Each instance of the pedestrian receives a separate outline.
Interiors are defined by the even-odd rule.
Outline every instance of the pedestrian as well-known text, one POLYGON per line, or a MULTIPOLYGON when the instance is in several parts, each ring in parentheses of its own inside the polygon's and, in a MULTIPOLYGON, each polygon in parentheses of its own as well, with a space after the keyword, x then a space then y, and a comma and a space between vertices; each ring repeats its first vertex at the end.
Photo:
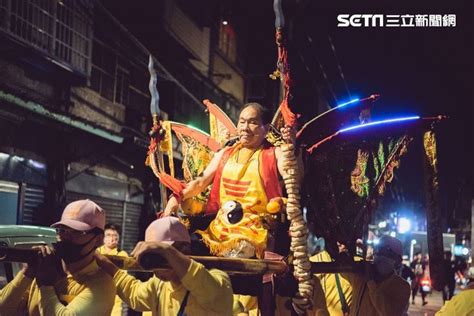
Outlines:
POLYGON ((415 282, 412 283, 412 304, 415 304, 415 298, 418 291, 419 291, 422 297, 422 304, 423 306, 427 304, 426 297, 427 293, 423 290, 422 281, 425 274, 426 264, 424 260, 421 252, 417 252, 414 257, 414 259, 411 263, 410 266, 415 274, 415 282))
POLYGON ((411 284, 414 282, 415 282, 416 278, 415 274, 411 268, 407 265, 404 263, 403 262, 398 272, 399 275, 404 279, 411 284))
MULTIPOLYGON (((127 253, 119 248, 120 234, 120 228, 117 224, 109 223, 105 225, 104 234, 103 245, 97 249, 97 252, 103 255, 112 255, 117 256, 128 257, 127 253)), ((119 296, 116 294, 114 304, 111 316, 121 316, 123 309, 123 303, 119 296)))
POLYGON ((442 292, 443 298, 443 302, 445 302, 453 297, 456 283, 455 277, 456 271, 456 266, 455 262, 451 260, 452 256, 452 255, 451 251, 445 251, 444 254, 443 266, 445 274, 445 285, 442 292))
POLYGON ((117 224, 109 223, 105 225, 104 234, 103 245, 96 250, 101 254, 106 255, 112 255, 119 256, 128 257, 128 253, 121 249, 120 249, 119 245, 120 239, 120 228, 117 224))
POLYGON ((85 316, 94 315, 110 315, 114 301, 116 291, 112 278, 99 267, 94 259, 95 249, 102 244, 105 221, 105 211, 91 200, 80 200, 68 204, 64 210, 60 221, 52 225, 56 230, 58 241, 53 249, 47 246, 39 246, 35 248, 38 252, 37 258, 19 273, 0 293, 0 315, 81 315, 85 316))

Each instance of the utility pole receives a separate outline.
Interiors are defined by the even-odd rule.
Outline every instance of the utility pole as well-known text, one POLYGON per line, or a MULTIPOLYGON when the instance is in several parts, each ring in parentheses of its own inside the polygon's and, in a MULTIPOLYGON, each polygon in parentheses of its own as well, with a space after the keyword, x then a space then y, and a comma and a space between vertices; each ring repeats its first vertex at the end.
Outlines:
POLYGON ((474 241, 474 199, 472 199, 471 202, 471 240, 470 244, 471 252, 471 262, 474 262, 474 253, 473 249, 474 241))

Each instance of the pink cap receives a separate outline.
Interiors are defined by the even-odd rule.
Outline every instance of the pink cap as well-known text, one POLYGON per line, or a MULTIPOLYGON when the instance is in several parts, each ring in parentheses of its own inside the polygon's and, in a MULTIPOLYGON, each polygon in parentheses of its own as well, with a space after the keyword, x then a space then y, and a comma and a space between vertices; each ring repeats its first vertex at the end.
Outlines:
POLYGON ((377 246, 379 248, 385 248, 389 249, 394 253, 402 257, 403 253, 403 246, 401 242, 401 241, 394 237, 392 237, 388 235, 383 235, 379 240, 379 242, 377 246))
POLYGON ((80 200, 72 202, 66 206, 64 210, 60 221, 50 226, 55 227, 59 225, 63 225, 79 231, 87 231, 92 229, 97 228, 104 230, 105 222, 105 211, 93 201, 88 199, 84 200, 80 200))
POLYGON ((167 216, 156 220, 151 223, 147 228, 145 234, 145 241, 158 241, 172 244, 174 242, 185 242, 189 243, 191 242, 189 234, 187 228, 180 222, 178 218, 171 216, 167 216))

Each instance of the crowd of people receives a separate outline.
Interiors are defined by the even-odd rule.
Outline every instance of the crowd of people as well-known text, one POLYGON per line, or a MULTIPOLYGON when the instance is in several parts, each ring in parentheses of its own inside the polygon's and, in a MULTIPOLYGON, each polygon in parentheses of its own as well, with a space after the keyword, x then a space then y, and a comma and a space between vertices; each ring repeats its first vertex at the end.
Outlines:
MULTIPOLYGON (((277 148, 269 149, 265 144, 265 137, 269 128, 269 116, 260 105, 253 103, 242 110, 237 127, 239 135, 238 145, 218 152, 200 177, 188 184, 184 190, 171 198, 164 212, 164 216, 152 222, 146 230, 144 240, 137 244, 129 255, 139 261, 149 253, 158 255, 168 263, 169 269, 156 271, 148 280, 143 281, 116 266, 106 255, 129 256, 118 247, 120 230, 117 225, 107 224, 105 211, 91 200, 81 200, 70 203, 64 210, 60 221, 52 225, 56 230, 58 242, 52 248, 45 245, 35 247, 38 255, 0 291, 0 315, 121 315, 122 301, 134 310, 157 315, 264 315, 260 300, 253 296, 234 295, 235 286, 226 272, 216 269, 208 269, 188 256, 191 252, 191 238, 186 227, 175 215, 182 200, 198 194, 211 183, 216 184, 210 205, 220 209, 223 197, 230 195, 240 203, 254 209, 255 213, 266 213, 265 204, 282 190, 277 184, 262 178, 262 174, 277 176, 286 173, 281 163, 282 152, 277 148), (226 189, 226 183, 242 181, 242 178, 252 194, 242 194, 226 189)), ((365 265, 364 271, 338 274, 317 274, 314 280, 313 305, 306 315, 406 315, 412 292, 412 299, 420 289, 425 304, 425 293, 418 287, 411 289, 403 274, 399 276, 403 251, 402 243, 393 237, 383 235, 374 251, 373 262, 365 265)), ((472 315, 474 311, 473 286, 449 300, 439 313, 443 315, 472 315)), ((276 315, 295 315, 291 302, 286 296, 292 296, 290 282, 276 287, 287 291, 280 292, 272 307, 276 315)), ((419 255, 405 273, 418 285, 426 267, 419 255)), ((285 141, 294 142, 294 131, 284 127, 282 134, 285 141)), ((312 261, 333 261, 327 252, 313 256, 312 261)), ((270 237, 266 248, 272 250, 278 247, 270 237)), ((452 297, 451 287, 448 288, 447 299, 452 297)), ((342 244, 339 251, 345 251, 342 244)))
MULTIPOLYGON (((431 291, 431 282, 427 266, 428 268, 429 259, 427 255, 423 256, 422 252, 416 252, 410 264, 402 264, 398 272, 400 276, 411 284, 412 293, 411 298, 411 304, 416 304, 415 299, 418 293, 420 293, 422 301, 422 306, 428 304, 427 296, 431 291)), ((465 261, 459 261, 452 260, 452 255, 451 251, 445 251, 444 254, 443 266, 444 278, 442 293, 443 303, 449 301, 454 297, 456 286, 456 275, 463 275, 463 271, 466 270, 466 266, 465 261)))

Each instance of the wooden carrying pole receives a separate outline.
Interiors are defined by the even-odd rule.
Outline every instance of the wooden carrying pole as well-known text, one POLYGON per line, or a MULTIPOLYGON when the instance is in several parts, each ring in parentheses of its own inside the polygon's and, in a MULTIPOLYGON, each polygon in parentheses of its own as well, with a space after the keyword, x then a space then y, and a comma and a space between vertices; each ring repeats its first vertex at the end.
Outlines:
MULTIPOLYGON (((253 275, 261 275, 269 273, 274 274, 283 274, 288 271, 288 266, 286 262, 281 260, 257 259, 228 258, 208 256, 190 256, 190 258, 202 264, 209 269, 218 269, 226 272, 230 274, 253 275)), ((157 254, 144 255, 140 263, 131 257, 127 257, 108 255, 105 256, 114 263, 118 268, 130 271, 150 271, 167 269, 171 268, 166 261, 157 254)), ((371 263, 366 261, 343 263, 331 262, 311 263, 311 273, 363 273, 366 265, 371 263)), ((6 247, 0 247, 0 262, 33 262, 37 257, 37 251, 32 249, 26 249, 6 247)))
MULTIPOLYGON (((262 275, 267 273, 282 274, 288 270, 288 266, 285 261, 262 259, 264 260, 256 259, 226 258, 207 256, 190 256, 190 258, 202 264, 209 269, 219 269, 230 274, 262 275)), ((167 262, 161 256, 154 254, 145 254, 139 264, 133 257, 126 257, 106 255, 116 266, 122 269, 132 271, 151 271, 170 268, 167 262)), ((23 262, 30 263, 35 261, 38 255, 38 251, 31 249, 24 249, 8 247, 0 247, 0 262, 23 262)))
MULTIPOLYGON (((202 264, 208 269, 218 269, 226 272, 230 274, 243 274, 252 275, 271 273, 282 274, 288 270, 288 266, 284 261, 252 259, 233 258, 229 258, 206 256, 190 256, 188 257, 202 264)), ((167 262, 157 256, 150 255, 148 258, 144 257, 140 264, 134 258, 128 257, 113 256, 107 255, 107 257, 119 268, 130 271, 151 271, 170 268, 167 262)))

